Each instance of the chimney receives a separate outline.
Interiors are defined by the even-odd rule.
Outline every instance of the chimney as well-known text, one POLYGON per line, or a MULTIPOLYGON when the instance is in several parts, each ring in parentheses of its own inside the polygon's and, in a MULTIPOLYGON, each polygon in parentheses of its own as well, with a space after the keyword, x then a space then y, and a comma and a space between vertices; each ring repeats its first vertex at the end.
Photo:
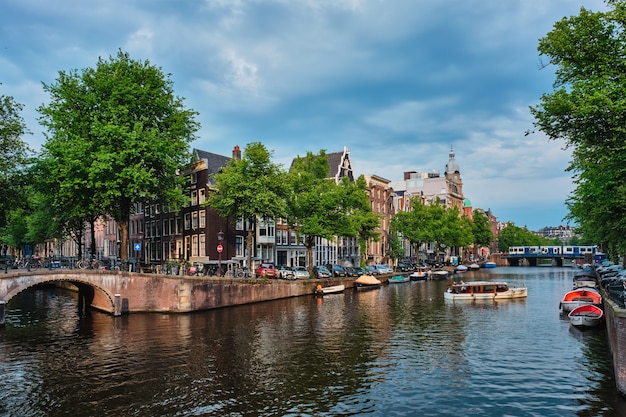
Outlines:
POLYGON ((236 144, 232 152, 232 159, 235 160, 241 160, 241 151, 239 146, 237 145, 236 144))

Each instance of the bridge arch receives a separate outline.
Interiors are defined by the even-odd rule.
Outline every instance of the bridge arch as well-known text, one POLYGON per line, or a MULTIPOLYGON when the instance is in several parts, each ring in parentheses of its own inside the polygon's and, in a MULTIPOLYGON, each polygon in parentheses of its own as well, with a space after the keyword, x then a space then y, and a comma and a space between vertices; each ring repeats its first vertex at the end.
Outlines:
MULTIPOLYGON (((58 282, 66 282, 76 286, 79 290, 79 306, 82 310, 83 293, 89 289, 93 290, 94 296, 97 294, 99 301, 98 305, 108 305, 110 309, 104 308, 105 311, 114 312, 115 306, 115 295, 104 285, 96 278, 89 275, 85 275, 45 274, 35 275, 20 278, 16 286, 11 289, 1 300, 8 304, 12 299, 22 292, 37 286, 58 282)), ((91 306, 91 301, 85 305, 86 308, 91 306)), ((85 298, 89 301, 89 296, 85 298)), ((92 295, 91 300, 94 300, 92 295)))

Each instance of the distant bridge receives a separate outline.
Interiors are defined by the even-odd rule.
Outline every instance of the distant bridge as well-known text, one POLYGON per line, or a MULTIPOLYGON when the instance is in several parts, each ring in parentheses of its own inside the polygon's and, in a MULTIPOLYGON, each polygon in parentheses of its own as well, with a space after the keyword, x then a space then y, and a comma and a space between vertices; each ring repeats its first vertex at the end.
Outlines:
POLYGON ((563 266, 563 260, 574 260, 578 259, 583 260, 588 263, 594 262, 596 256, 600 256, 596 246, 552 245, 554 246, 516 246, 510 247, 508 253, 501 256, 509 261, 509 265, 513 266, 518 265, 524 259, 530 266, 536 266, 540 260, 551 260, 558 266, 563 266))
MULTIPOLYGON (((101 270, 36 269, 31 271, 13 270, 4 274, 0 273, 0 326, 5 323, 6 305, 19 293, 33 287, 52 283, 69 286, 79 292, 78 307, 81 314, 87 313, 91 307, 117 316, 123 314, 137 312, 159 312, 182 313, 298 296, 312 294, 319 280, 305 280, 293 282, 281 280, 266 280, 163 275, 101 270)), ((351 282, 345 282, 346 286, 351 286, 351 282)))

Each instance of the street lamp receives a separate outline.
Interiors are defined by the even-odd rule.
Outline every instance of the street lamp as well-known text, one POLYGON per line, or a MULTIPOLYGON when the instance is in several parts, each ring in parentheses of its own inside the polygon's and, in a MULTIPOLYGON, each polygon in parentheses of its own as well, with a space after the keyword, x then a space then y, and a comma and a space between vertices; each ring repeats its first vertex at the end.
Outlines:
POLYGON ((224 233, 221 229, 217 234, 218 243, 217 247, 218 257, 218 277, 221 277, 221 259, 223 248, 222 244, 221 243, 224 239, 224 233))

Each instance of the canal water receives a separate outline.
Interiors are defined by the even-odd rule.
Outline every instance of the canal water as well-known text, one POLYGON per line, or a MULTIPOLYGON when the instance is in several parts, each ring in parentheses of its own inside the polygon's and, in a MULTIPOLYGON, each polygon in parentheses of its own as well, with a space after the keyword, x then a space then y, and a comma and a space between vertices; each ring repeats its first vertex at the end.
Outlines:
POLYGON ((0 330, 0 416, 450 416, 626 416, 626 401, 616 390, 604 327, 583 332, 572 327, 557 307, 563 294, 571 288, 572 268, 515 267, 470 272, 461 277, 466 281, 479 279, 504 280, 513 286, 527 285, 529 299, 494 302, 450 302, 443 299, 446 282, 417 282, 390 284, 369 292, 332 295, 320 300, 310 296, 184 315, 141 314, 118 317, 97 313, 79 319, 75 294, 51 287, 26 292, 7 305, 6 327, 0 330))

